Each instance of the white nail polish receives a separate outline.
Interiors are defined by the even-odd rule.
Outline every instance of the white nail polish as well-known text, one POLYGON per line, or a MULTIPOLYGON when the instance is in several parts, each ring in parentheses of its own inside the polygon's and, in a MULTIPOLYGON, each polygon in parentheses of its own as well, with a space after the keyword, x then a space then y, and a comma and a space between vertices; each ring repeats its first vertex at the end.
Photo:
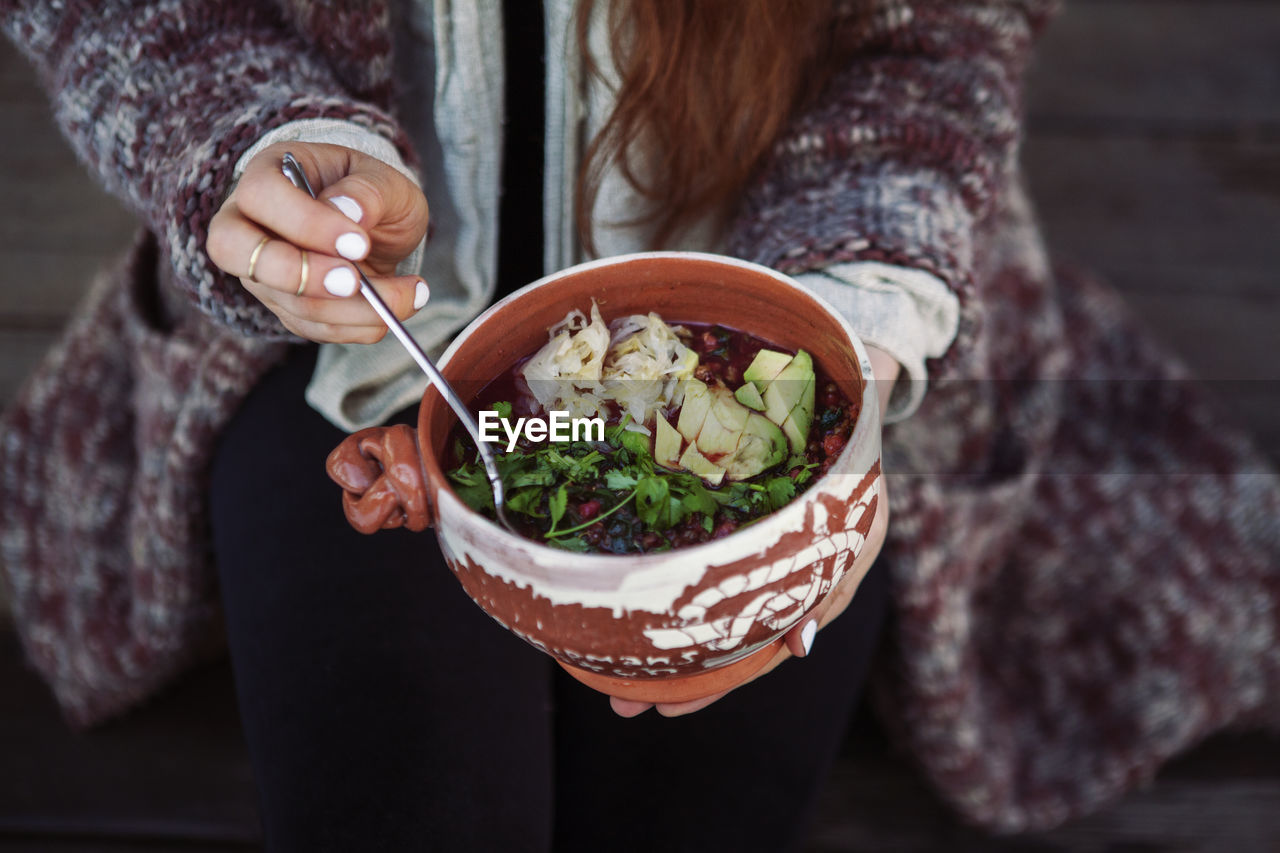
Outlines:
POLYGON ((325 289, 330 293, 336 296, 343 297, 351 296, 356 291, 357 285, 356 279, 351 270, 345 267, 336 267, 328 272, 325 276, 323 282, 325 289))
POLYGON ((346 196, 337 196, 329 199, 330 203, 334 206, 348 218, 354 222, 359 223, 364 215, 361 207, 358 202, 351 198, 346 196))
POLYGON ((817 629, 816 620, 811 620, 802 628, 801 638, 806 657, 812 648, 817 629))
POLYGON ((335 249, 339 255, 350 260, 359 260, 365 257, 368 251, 368 243, 362 235, 354 232, 349 232, 338 237, 335 243, 335 249))
POLYGON ((413 306, 414 310, 419 310, 425 306, 429 298, 429 289, 427 285, 424 281, 419 281, 415 287, 413 306))

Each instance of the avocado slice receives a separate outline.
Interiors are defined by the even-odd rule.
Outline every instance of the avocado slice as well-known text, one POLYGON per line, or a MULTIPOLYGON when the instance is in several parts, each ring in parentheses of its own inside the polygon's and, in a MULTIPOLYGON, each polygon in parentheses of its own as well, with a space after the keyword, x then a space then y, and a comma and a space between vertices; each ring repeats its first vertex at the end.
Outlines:
POLYGON ((809 431, 813 420, 815 396, 815 380, 811 377, 804 385, 800 398, 784 420, 781 427, 789 442, 793 453, 799 454, 803 453, 807 444, 809 431))
POLYGON ((696 440, 699 451, 710 459, 717 460, 736 451, 750 411, 736 401, 728 390, 722 387, 716 387, 710 391, 712 401, 709 411, 696 440))
POLYGON ((804 451, 814 411, 816 379, 811 356, 801 349, 767 386, 762 395, 765 406, 765 414, 768 419, 782 428, 788 439, 792 452, 800 454, 804 451))
POLYGON ((736 390, 734 395, 738 402, 749 408, 759 411, 765 411, 765 405, 760 392, 756 385, 749 381, 736 390))
POLYGON ((678 461, 680 467, 698 476, 712 485, 720 485, 725 475, 725 469, 712 462, 700 453, 695 445, 690 443, 678 461))
POLYGON ((728 389, 722 386, 718 386, 710 390, 713 400, 710 415, 714 415, 718 421, 731 431, 740 433, 744 428, 750 414, 749 410, 739 403, 728 389))
POLYGON ((806 352, 800 351, 780 373, 767 384, 761 395, 766 405, 765 414, 779 426, 803 396, 806 384, 813 377, 812 360, 806 352))
POLYGON ((787 456, 788 442, 783 430, 763 415, 753 412, 748 417, 736 451, 725 466, 726 476, 731 480, 741 480, 749 478, 780 463, 787 456))
POLYGON ((684 397, 676 428, 684 438, 692 441, 696 439, 701 430, 712 401, 708 387, 701 381, 694 379, 684 380, 684 397))
POLYGON ((769 383, 791 362, 792 358, 789 354, 765 349, 761 349, 743 374, 744 380, 755 385, 758 391, 763 392, 769 383))
POLYGON ((686 349, 679 366, 675 371, 674 375, 679 378, 686 379, 691 378, 694 371, 699 365, 700 360, 697 352, 686 349))
POLYGON ((732 481, 749 478, 779 463, 787 455, 788 439, 782 428, 763 415, 748 408, 736 399, 736 395, 721 385, 709 386, 697 380, 687 380, 681 413, 675 430, 662 416, 656 419, 654 457, 661 464, 687 470, 713 485, 719 485, 727 475, 732 481))
POLYGON ((658 464, 672 468, 678 468, 683 440, 681 435, 662 414, 658 414, 655 419, 656 423, 655 428, 654 457, 658 464))

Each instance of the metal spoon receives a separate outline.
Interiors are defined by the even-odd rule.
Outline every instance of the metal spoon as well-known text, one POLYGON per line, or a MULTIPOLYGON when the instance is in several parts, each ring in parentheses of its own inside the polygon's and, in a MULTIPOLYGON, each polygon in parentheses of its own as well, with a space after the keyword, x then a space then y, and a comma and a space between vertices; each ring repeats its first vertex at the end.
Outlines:
MULTIPOLYGON (((477 422, 465 404, 399 320, 395 316, 374 288, 358 265, 353 264, 360 282, 360 292, 417 363, 456 414, 478 449, 493 493, 495 509, 499 520, 512 534, 517 532, 505 513, 505 489, 497 469, 495 458, 485 441, 481 440, 477 422)), ((316 195, 302 167, 291 153, 285 153, 282 162, 282 172, 295 186, 306 191, 315 200, 316 195)))

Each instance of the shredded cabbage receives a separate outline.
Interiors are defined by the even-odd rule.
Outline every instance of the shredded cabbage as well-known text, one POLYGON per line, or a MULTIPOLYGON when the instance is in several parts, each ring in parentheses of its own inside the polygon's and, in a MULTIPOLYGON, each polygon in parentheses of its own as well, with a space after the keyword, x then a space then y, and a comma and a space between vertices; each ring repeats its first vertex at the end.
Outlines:
POLYGON ((684 392, 681 380, 691 377, 699 358, 678 336, 685 329, 670 326, 655 313, 623 317, 606 326, 593 299, 590 317, 575 309, 548 330, 549 341, 525 364, 522 373, 532 393, 545 411, 564 410, 572 417, 606 417, 609 413, 607 403, 611 402, 632 419, 632 429, 650 435, 649 424, 658 411, 679 405, 684 392))

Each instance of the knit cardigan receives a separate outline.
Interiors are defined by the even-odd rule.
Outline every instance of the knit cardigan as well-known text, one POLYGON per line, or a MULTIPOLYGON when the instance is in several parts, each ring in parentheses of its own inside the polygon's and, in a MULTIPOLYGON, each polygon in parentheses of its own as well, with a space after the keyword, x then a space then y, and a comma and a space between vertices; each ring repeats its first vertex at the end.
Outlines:
MULTIPOLYGON (((820 101, 785 132, 731 224, 731 252, 794 274, 848 261, 875 260, 925 270, 947 283, 961 302, 960 332, 945 356, 930 363, 930 392, 914 418, 886 430, 884 460, 892 523, 883 556, 892 566, 895 616, 875 683, 882 714, 945 798, 968 820, 1004 831, 1047 826, 1097 806, 1152 775, 1163 760, 1223 726, 1280 724, 1280 482, 1238 431, 1223 424, 1174 360, 1151 343, 1110 292, 1081 276, 1051 276, 1018 173, 1022 79, 1035 33, 1049 14, 1050 0, 875 0, 864 35, 820 101)), ((359 3, 33 0, 0 0, 5 30, 30 55, 53 94, 56 117, 83 162, 146 223, 128 257, 106 272, 0 424, 0 545, 24 647, 74 725, 90 725, 139 703, 218 645, 218 606, 207 536, 207 467, 219 431, 288 339, 274 317, 206 258, 204 240, 239 155, 263 133, 288 120, 329 116, 360 123, 408 150, 390 104, 390 18, 384 0, 359 3)))

